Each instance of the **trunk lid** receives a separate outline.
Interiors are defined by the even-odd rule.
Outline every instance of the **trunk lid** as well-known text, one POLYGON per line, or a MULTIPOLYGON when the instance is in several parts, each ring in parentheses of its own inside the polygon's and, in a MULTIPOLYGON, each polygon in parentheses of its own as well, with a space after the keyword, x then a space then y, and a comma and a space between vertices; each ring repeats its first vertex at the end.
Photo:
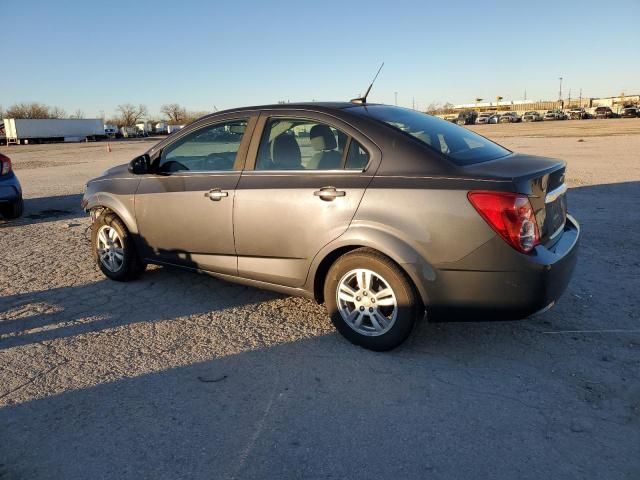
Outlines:
POLYGON ((463 168, 466 174, 473 175, 477 178, 500 180, 511 180, 515 192, 528 195, 535 214, 539 230, 541 242, 548 246, 554 243, 559 238, 566 221, 567 207, 565 176, 566 163, 560 160, 521 154, 514 154, 491 161, 476 164, 463 168))

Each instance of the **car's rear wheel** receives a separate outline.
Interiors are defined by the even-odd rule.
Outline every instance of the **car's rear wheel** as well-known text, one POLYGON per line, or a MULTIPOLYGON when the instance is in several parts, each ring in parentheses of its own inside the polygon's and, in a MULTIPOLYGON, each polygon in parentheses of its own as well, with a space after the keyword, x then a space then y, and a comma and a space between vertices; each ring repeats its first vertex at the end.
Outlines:
POLYGON ((420 303, 410 280, 402 270, 389 258, 371 249, 364 248, 355 250, 339 258, 330 268, 325 281, 324 290, 325 302, 333 323, 339 332, 354 344, 373 350, 382 351, 393 349, 402 343, 411 332, 416 320, 423 308, 420 303))
POLYGON ((131 235, 122 221, 115 214, 107 213, 98 217, 94 222, 92 228, 92 243, 94 259, 97 265, 106 277, 118 281, 127 281, 137 278, 147 267, 138 255, 131 235))
POLYGON ((0 206, 0 213, 4 218, 9 219, 14 219, 18 218, 22 215, 24 208, 24 202, 21 196, 19 199, 14 202, 0 206))

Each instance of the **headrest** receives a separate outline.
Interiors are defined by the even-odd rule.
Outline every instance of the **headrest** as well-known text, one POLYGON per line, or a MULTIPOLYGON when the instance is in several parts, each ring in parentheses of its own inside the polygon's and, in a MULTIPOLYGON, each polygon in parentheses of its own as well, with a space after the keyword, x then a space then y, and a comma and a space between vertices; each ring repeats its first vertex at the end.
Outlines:
POLYGON ((310 131, 310 140, 313 148, 317 151, 333 150, 337 148, 337 144, 335 136, 328 125, 314 125, 310 131))
POLYGON ((294 136, 286 133, 275 138, 273 145, 272 157, 276 168, 299 167, 301 162, 301 154, 299 146, 294 136))

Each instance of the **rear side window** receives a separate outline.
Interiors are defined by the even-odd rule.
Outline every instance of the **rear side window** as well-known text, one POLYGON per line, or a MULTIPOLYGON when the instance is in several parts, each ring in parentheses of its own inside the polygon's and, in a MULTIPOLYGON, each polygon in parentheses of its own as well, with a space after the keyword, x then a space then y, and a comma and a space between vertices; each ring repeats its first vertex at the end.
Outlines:
POLYGON ((509 150, 465 128, 435 117, 413 110, 397 107, 380 105, 354 107, 350 110, 373 118, 417 139, 432 149, 444 155, 458 165, 462 166, 474 164, 496 159, 511 154, 509 150))
POLYGON ((258 154, 255 170, 331 170, 342 169, 343 157, 348 138, 346 134, 329 125, 311 120, 288 118, 270 118, 265 127, 258 154))
POLYGON ((345 169, 358 170, 363 170, 367 165, 369 161, 369 156, 366 150, 356 141, 352 140, 348 151, 345 165, 345 169))

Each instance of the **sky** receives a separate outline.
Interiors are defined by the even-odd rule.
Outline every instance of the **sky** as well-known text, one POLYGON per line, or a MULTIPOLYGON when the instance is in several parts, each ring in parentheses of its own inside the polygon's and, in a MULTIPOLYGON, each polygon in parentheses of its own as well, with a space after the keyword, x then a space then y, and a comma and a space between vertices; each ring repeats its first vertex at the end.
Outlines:
POLYGON ((367 1, 242 1, 138 0, 130 2, 1 0, 3 56, 0 65, 0 106, 6 108, 15 103, 35 101, 62 107, 70 114, 79 109, 87 116, 112 115, 120 103, 146 104, 151 115, 159 116, 160 105, 176 102, 191 110, 206 111, 282 101, 348 100, 365 91, 381 62, 386 62, 368 101, 395 104, 396 92, 399 105, 426 108, 431 102, 472 103, 477 96, 488 100, 500 95, 507 101, 524 99, 557 99, 559 77, 563 76, 563 95, 593 97, 640 93, 640 27, 640 0, 620 1, 427 1, 423 0, 367 1))

